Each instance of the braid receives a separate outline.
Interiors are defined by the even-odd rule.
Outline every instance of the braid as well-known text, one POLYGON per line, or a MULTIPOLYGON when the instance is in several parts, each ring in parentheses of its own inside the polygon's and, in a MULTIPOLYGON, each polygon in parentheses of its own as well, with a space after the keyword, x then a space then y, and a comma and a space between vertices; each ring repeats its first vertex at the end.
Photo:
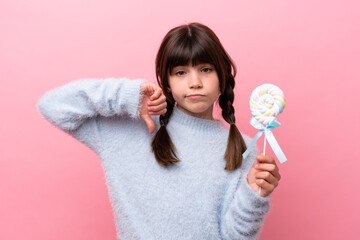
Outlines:
POLYGON ((224 157, 226 161, 226 165, 225 169, 230 171, 235 169, 241 167, 243 158, 242 153, 246 151, 246 146, 242 136, 235 124, 235 110, 233 106, 234 94, 233 90, 235 85, 234 76, 230 73, 228 77, 226 87, 224 92, 220 95, 219 100, 219 104, 222 109, 222 115, 225 121, 230 124, 230 128, 227 147, 224 157))
POLYGON ((219 100, 219 104, 222 109, 222 115, 225 121, 231 124, 235 123, 234 106, 233 108, 234 94, 233 89, 235 85, 235 83, 234 78, 232 74, 229 74, 229 75, 226 87, 224 93, 220 95, 219 100))
POLYGON ((165 167, 168 167, 169 165, 180 161, 177 157, 175 153, 176 150, 166 129, 166 126, 173 111, 174 105, 173 101, 166 100, 167 104, 167 111, 164 115, 160 115, 160 123, 161 125, 154 138, 151 145, 152 147, 152 151, 154 154, 156 159, 159 164, 165 167))
POLYGON ((165 125, 166 127, 167 123, 168 125, 169 119, 173 111, 174 105, 175 104, 173 104, 167 99, 166 98, 167 108, 166 106, 167 110, 166 113, 162 115, 160 115, 160 122, 161 126, 165 125))

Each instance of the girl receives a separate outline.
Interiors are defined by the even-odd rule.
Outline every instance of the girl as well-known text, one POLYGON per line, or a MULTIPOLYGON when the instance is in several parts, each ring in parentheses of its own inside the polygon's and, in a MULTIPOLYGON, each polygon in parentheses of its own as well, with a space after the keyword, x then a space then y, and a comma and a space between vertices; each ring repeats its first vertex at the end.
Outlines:
POLYGON ((255 148, 246 159, 242 159, 242 155, 251 139, 239 132, 235 124, 233 103, 236 68, 213 31, 198 22, 173 28, 167 34, 162 42, 156 58, 156 77, 159 85, 139 79, 131 80, 126 78, 86 79, 75 81, 47 92, 38 103, 38 109, 48 121, 85 144, 98 154, 104 169, 111 202, 115 216, 118 238, 122 240, 133 239, 155 240, 188 239, 257 239, 265 217, 269 210, 270 193, 275 189, 280 179, 279 172, 273 157, 258 155, 255 148), (230 130, 220 121, 212 118, 213 107, 217 102, 222 109, 222 116, 230 125, 230 130), (261 186, 261 195, 257 194, 261 186))

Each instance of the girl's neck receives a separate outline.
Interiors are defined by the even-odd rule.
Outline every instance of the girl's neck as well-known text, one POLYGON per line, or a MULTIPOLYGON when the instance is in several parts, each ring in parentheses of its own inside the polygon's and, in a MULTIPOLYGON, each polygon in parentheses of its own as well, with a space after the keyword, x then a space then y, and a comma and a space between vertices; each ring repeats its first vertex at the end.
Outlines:
POLYGON ((176 105, 177 108, 186 114, 190 115, 191 116, 203 119, 210 120, 214 120, 213 117, 213 104, 210 108, 203 112, 199 113, 194 113, 189 111, 178 105, 176 105))
POLYGON ((175 106, 171 115, 168 123, 167 128, 170 132, 174 131, 173 133, 177 136, 186 136, 209 137, 210 140, 214 138, 219 137, 219 130, 224 130, 224 134, 228 134, 228 130, 226 126, 219 120, 215 119, 211 120, 195 117, 186 113, 182 111, 176 106, 175 106))

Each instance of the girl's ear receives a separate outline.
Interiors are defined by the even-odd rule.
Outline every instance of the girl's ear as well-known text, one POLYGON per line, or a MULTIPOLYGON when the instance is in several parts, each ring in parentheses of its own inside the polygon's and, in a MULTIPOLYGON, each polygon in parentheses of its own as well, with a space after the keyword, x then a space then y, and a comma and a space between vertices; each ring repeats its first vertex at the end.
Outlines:
POLYGON ((167 92, 171 93, 171 90, 168 86, 167 91, 167 92))

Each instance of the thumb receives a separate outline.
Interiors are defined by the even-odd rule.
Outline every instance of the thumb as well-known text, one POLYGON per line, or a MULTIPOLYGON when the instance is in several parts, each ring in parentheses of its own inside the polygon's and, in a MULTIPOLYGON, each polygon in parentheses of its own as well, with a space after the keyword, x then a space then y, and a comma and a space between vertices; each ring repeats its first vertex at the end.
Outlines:
POLYGON ((146 114, 141 116, 142 118, 145 122, 149 129, 149 133, 152 134, 154 132, 155 128, 155 124, 153 120, 150 116, 149 114, 146 114))

